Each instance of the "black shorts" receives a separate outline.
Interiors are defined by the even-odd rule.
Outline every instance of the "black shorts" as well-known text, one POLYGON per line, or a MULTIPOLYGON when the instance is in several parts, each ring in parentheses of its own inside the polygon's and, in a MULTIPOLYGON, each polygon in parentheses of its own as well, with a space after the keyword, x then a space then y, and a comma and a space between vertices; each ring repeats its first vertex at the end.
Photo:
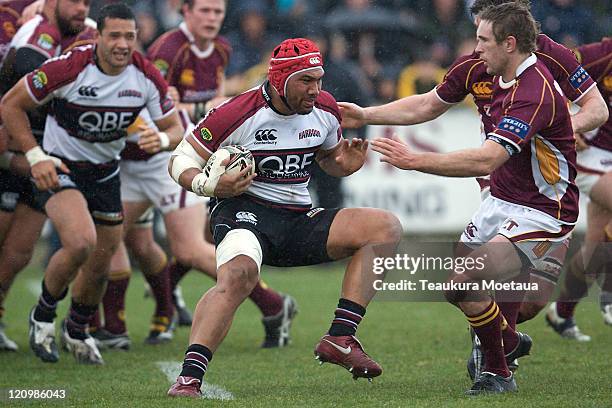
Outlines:
POLYGON ((30 179, 15 174, 7 170, 0 170, 0 211, 9 212, 14 212, 18 203, 22 203, 39 212, 44 212, 43 208, 34 198, 34 191, 35 187, 33 183, 30 179))
POLYGON ((44 191, 36 190, 36 200, 44 206, 51 196, 57 192, 68 189, 76 189, 82 193, 87 202, 89 211, 91 214, 95 224, 112 226, 121 224, 123 220, 123 215, 121 199, 121 187, 119 173, 119 162, 115 161, 99 164, 95 164, 88 162, 75 162, 61 158, 70 170, 70 174, 63 173, 58 168, 58 173, 60 188, 54 191, 50 190, 44 191))
POLYGON ((212 209, 210 224, 212 234, 216 245, 220 243, 228 232, 235 229, 246 229, 254 233, 260 243, 263 253, 263 264, 282 267, 304 266, 317 264, 332 261, 327 252, 327 241, 332 222, 340 208, 328 209, 318 208, 302 211, 289 210, 281 208, 275 208, 252 200, 247 196, 243 195, 239 197, 223 199, 212 209))

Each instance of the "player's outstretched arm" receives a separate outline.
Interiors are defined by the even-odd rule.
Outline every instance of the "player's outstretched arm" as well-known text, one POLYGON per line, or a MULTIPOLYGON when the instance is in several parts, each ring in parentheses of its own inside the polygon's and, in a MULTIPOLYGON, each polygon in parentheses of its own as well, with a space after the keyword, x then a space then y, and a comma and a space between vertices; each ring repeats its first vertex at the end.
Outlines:
POLYGON ((608 107, 598 88, 594 86, 585 94, 580 99, 577 103, 580 107, 579 112, 572 116, 571 120, 574 133, 584 133, 594 129, 604 124, 608 119, 609 112, 608 107))
POLYGON ((368 146, 368 142, 358 138, 354 138, 351 140, 343 139, 333 148, 329 150, 320 150, 317 154, 316 160, 323 171, 332 176, 337 177, 342 177, 347 176, 359 170, 363 165, 366 158, 368 146))
POLYGON ((29 120, 27 116, 27 111, 35 109, 38 105, 32 98, 28 92, 24 77, 2 98, 2 120, 9 135, 16 140, 17 144, 25 154, 31 168, 31 172, 37 186, 41 190, 53 189, 59 187, 59 182, 55 168, 57 167, 69 174, 68 168, 58 158, 52 157, 46 154, 37 143, 31 131, 29 120))
POLYGON ((417 153, 410 150, 407 145, 397 139, 379 138, 372 141, 372 150, 381 154, 380 161, 388 163, 398 168, 406 170, 414 170, 426 173, 450 177, 474 177, 487 175, 500 166, 510 157, 507 151, 499 144, 489 140, 485 141, 481 147, 456 151, 448 153, 417 153))
POLYGON ((383 105, 363 108, 355 104, 344 102, 338 102, 342 119, 342 128, 357 128, 366 125, 411 125, 429 121, 436 118, 445 112, 453 105, 442 102, 435 93, 435 89, 427 93, 409 96, 383 105))

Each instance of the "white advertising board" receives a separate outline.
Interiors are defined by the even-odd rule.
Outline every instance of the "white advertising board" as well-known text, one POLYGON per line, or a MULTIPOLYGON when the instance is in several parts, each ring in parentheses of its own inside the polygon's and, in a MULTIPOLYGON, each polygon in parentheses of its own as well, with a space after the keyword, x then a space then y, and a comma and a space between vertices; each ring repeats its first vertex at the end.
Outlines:
MULTIPOLYGON (((447 178, 410 171, 400 170, 379 161, 380 155, 370 150, 366 164, 359 172, 345 179, 343 185, 346 207, 373 207, 391 210, 400 220, 406 234, 415 233, 426 234, 450 233, 462 231, 479 205, 480 197, 478 185, 473 178, 447 178)), ((426 123, 407 127, 385 126, 370 126, 366 132, 369 140, 379 137, 388 137, 394 134, 398 136, 416 151, 447 152, 465 148, 476 147, 480 145, 480 122, 477 113, 469 108, 455 108, 433 121, 426 123)))

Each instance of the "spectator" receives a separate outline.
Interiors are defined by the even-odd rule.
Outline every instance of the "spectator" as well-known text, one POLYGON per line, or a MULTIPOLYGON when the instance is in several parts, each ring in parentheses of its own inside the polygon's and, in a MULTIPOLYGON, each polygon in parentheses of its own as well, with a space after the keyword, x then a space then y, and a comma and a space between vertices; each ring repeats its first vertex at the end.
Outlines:
MULTIPOLYGON (((320 31, 310 37, 316 42, 323 56, 325 73, 323 80, 326 89, 339 101, 344 101, 362 104, 368 103, 371 99, 367 89, 364 85, 363 75, 354 64, 347 60, 346 55, 345 44, 337 34, 329 37, 320 31)), ((322 171, 316 162, 312 166, 309 188, 315 195, 315 205, 326 208, 333 208, 342 207, 344 202, 344 195, 342 189, 342 178, 333 177, 322 171)), ((345 138, 350 139, 357 137, 364 138, 366 129, 347 129, 343 131, 345 138)))
MULTIPOLYGON (((404 68, 400 73, 397 88, 397 98, 403 98, 407 96, 429 92, 432 89, 443 80, 446 71, 438 60, 444 56, 446 52, 441 53, 438 49, 441 47, 446 49, 446 45, 437 43, 432 46, 432 47, 421 52, 415 61, 404 68)), ((395 100, 395 97, 390 100, 395 100)))
MULTIPOLYGON (((540 0, 542 1, 532 2, 532 11, 535 18, 540 22, 542 31, 556 41, 562 43, 570 48, 575 48, 577 45, 599 40, 599 34, 594 23, 594 16, 590 9, 580 4, 574 0, 540 0)), ((608 15, 608 33, 610 21, 608 15)))
POLYGON ((228 34, 227 37, 233 49, 233 55, 227 70, 228 77, 244 73, 245 71, 261 62, 264 57, 269 57, 269 53, 264 52, 270 49, 272 45, 280 41, 277 35, 274 35, 266 31, 268 23, 267 15, 268 9, 263 0, 250 0, 241 4, 239 11, 240 15, 239 20, 239 29, 228 34))

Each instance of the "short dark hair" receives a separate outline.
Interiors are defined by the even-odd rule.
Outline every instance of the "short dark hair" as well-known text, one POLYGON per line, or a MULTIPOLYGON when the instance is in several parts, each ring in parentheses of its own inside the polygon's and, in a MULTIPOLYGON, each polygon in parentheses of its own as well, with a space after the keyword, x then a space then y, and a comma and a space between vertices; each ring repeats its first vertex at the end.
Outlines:
POLYGON ((481 20, 485 20, 492 23, 492 29, 495 39, 498 44, 505 40, 509 35, 515 37, 517 48, 521 53, 527 53, 535 51, 536 47, 536 42, 539 31, 538 25, 531 14, 528 8, 517 2, 508 2, 502 4, 485 8, 480 14, 481 20))
MULTIPOLYGON (((185 5, 190 9, 192 9, 194 4, 196 0, 183 0, 182 3, 183 7, 185 5)), ((224 3, 227 8, 227 6, 228 0, 224 0, 224 3)))
POLYGON ((102 32, 107 18, 112 19, 132 20, 136 20, 135 16, 132 10, 124 3, 111 3, 101 8, 96 22, 98 31, 102 32))
POLYGON ((475 0, 470 8, 470 12, 474 17, 478 15, 481 11, 488 7, 493 6, 499 5, 508 2, 512 2, 517 3, 523 5, 529 9, 531 8, 530 0, 517 0, 513 1, 507 0, 475 0))

